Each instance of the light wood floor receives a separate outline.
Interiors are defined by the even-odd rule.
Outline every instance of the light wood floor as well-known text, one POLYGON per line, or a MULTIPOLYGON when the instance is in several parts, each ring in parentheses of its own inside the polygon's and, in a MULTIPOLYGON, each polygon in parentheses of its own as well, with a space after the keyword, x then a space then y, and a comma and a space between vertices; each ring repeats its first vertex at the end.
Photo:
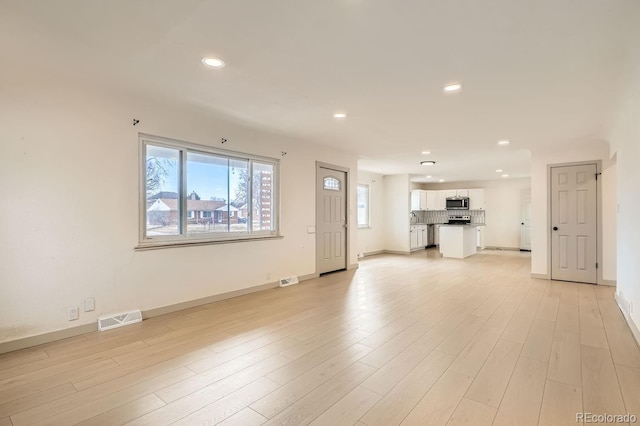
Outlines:
POLYGON ((242 425, 278 424, 297 425, 445 425, 576 425, 576 413, 640 414, 640 352, 614 301, 612 288, 530 279, 530 256, 516 252, 484 252, 466 260, 441 259, 433 249, 408 256, 375 256, 362 261, 357 271, 335 273, 295 286, 258 293, 146 320, 142 323, 103 333, 98 332, 0 356, 0 426, 36 424, 134 425, 205 424, 242 425))

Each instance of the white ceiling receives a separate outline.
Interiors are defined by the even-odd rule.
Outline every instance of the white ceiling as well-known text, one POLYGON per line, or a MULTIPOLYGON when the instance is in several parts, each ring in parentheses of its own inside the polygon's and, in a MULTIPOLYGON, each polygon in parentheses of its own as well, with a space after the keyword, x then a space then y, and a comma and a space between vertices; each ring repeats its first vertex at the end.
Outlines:
POLYGON ((530 150, 557 148, 565 144, 601 138, 620 87, 619 76, 626 68, 630 30, 640 11, 638 0, 437 0, 321 0, 217 0, 0 0, 0 46, 4 68, 62 72, 103 85, 117 86, 173 101, 191 104, 259 128, 277 131, 358 153, 362 169, 388 174, 407 173, 449 181, 500 178, 494 169, 501 168, 513 178, 529 176, 530 150), (199 62, 203 56, 220 56, 228 65, 220 71, 207 69, 199 62), (461 81, 464 87, 458 95, 443 95, 442 86, 449 81, 461 81), (437 165, 429 168, 419 165, 427 148, 437 165), (332 114, 339 111, 349 114, 345 120, 334 120, 332 114), (498 139, 511 139, 508 147, 498 147, 498 139))

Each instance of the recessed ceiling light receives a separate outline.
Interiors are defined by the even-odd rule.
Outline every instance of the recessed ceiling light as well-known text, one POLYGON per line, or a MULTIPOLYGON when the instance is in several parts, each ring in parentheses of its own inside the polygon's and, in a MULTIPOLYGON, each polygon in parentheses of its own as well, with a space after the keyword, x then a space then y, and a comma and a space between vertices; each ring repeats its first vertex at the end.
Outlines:
POLYGON ((444 182, 445 180, 444 179, 440 179, 439 182, 444 182))
POLYGON ((436 164, 436 162, 434 161, 428 160, 430 161, 423 161, 419 164, 426 166, 432 166, 436 164))
POLYGON ((346 113, 336 113, 332 116, 335 118, 342 119, 342 118, 346 118, 346 113))
POLYGON ((206 57, 202 58, 203 65, 204 64, 209 67, 217 69, 223 68, 225 66, 225 62, 221 59, 212 57, 206 57))
POLYGON ((456 83, 450 83, 444 86, 443 91, 446 93, 456 93, 460 91, 462 87, 461 83, 460 83, 454 82, 456 83))
POLYGON ((431 151, 425 150, 427 151, 424 151, 420 152, 424 155, 428 155, 431 154, 431 151))
POLYGON ((507 174, 502 174, 502 177, 505 178, 509 177, 509 175, 507 174))
POLYGON ((510 141, 505 139, 503 140, 498 141, 498 144, 501 145, 507 145, 511 142, 510 141))
POLYGON ((432 176, 431 175, 427 175, 426 178, 432 178, 432 176))
POLYGON ((497 174, 498 173, 502 173, 503 171, 503 169, 496 169, 497 174))

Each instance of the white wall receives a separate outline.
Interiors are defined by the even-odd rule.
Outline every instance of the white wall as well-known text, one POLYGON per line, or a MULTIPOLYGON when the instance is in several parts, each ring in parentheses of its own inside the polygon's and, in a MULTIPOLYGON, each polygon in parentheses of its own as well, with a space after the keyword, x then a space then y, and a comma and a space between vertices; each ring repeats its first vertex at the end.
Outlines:
POLYGON ((616 281, 617 275, 617 175, 617 164, 613 163, 607 169, 603 170, 602 175, 602 237, 604 249, 602 255, 603 275, 603 279, 612 283, 616 281))
MULTIPOLYGON (((90 87, 46 75, 0 87, 0 188, 3 198, 0 211, 0 343, 93 322, 98 315, 136 308, 146 310, 265 284, 280 277, 315 273, 315 234, 307 234, 307 226, 315 224, 315 160, 351 168, 349 223, 356 223, 355 198, 357 178, 357 160, 354 156, 263 131, 258 131, 183 107, 90 87), (221 137, 228 138, 226 149, 281 158, 281 219, 283 239, 143 251, 133 251, 138 242, 138 131, 217 147, 221 137), (96 298, 96 312, 82 313, 79 321, 67 322, 67 307, 80 306, 87 297, 96 298), (141 121, 136 127, 131 126, 134 117, 141 121)), ((354 225, 350 230, 351 243, 348 264, 357 264, 357 231, 354 225)))
POLYGON ((384 208, 385 228, 385 250, 396 252, 410 252, 409 230, 410 222, 410 207, 409 174, 401 174, 399 175, 385 175, 383 178, 384 184, 385 204, 384 208))
POLYGON ((365 171, 358 171, 358 184, 364 184, 369 186, 369 228, 359 228, 357 232, 358 247, 357 252, 366 254, 385 250, 385 230, 386 224, 384 218, 384 208, 385 204, 384 199, 385 196, 383 175, 365 171))
POLYGON ((639 16, 635 36, 629 39, 635 41, 630 56, 634 61, 628 73, 628 78, 623 80, 625 84, 610 135, 612 150, 617 156, 617 201, 618 205, 617 230, 617 292, 621 307, 635 328, 637 338, 640 342, 640 271, 640 228, 638 221, 640 210, 640 199, 638 187, 640 179, 640 18, 639 16), (630 312, 629 301, 633 306, 633 312, 630 312))
POLYGON ((489 247, 520 248, 521 210, 521 198, 522 191, 531 188, 531 181, 527 178, 521 179, 510 179, 432 184, 423 184, 422 189, 464 189, 485 188, 485 245, 489 247))
MULTIPOLYGON (((575 148, 562 151, 558 150, 550 152, 532 152, 532 171, 531 176, 532 198, 532 257, 531 262, 532 274, 546 277, 550 276, 550 266, 548 261, 549 249, 549 232, 550 226, 548 222, 549 201, 548 180, 548 165, 588 161, 602 161, 602 170, 606 170, 613 164, 609 157, 609 149, 608 144, 602 141, 586 141, 575 146, 575 148)), ((605 180, 611 176, 602 174, 601 189, 610 190, 616 184, 605 180)), ((616 276, 614 271, 607 271, 603 270, 603 274, 610 276, 616 276)), ((603 245, 602 252, 615 249, 610 246, 603 245)), ((616 244, 609 239, 608 244, 616 244)), ((606 201, 611 202, 611 196, 606 201)), ((610 211, 610 207, 605 210, 610 211)))

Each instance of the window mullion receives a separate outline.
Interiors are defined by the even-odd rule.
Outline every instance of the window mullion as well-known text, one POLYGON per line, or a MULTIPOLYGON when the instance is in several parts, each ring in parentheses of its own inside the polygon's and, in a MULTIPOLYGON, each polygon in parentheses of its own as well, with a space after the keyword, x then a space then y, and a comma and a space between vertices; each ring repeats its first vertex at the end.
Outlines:
POLYGON ((253 160, 248 160, 247 177, 248 175, 247 184, 248 185, 247 192, 247 225, 248 233, 251 234, 253 233, 253 180, 253 160))
POLYGON ((179 191, 178 189, 180 208, 180 222, 179 226, 180 230, 180 234, 184 237, 188 236, 187 235, 187 189, 187 159, 186 150, 180 149, 180 177, 181 175, 179 191))
POLYGON ((231 208, 230 202, 231 202, 230 198, 231 192, 230 187, 231 189, 231 159, 227 157, 227 189, 226 200, 227 214, 226 223, 227 229, 227 233, 231 232, 231 214, 230 206, 231 208))

